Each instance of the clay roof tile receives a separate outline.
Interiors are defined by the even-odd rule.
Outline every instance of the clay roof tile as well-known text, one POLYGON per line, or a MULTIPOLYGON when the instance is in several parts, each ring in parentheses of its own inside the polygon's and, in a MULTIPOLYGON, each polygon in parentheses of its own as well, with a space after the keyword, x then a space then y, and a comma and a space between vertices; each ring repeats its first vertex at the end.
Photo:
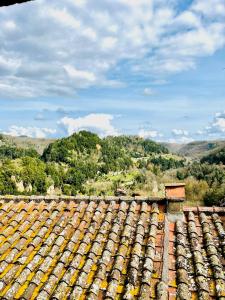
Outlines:
POLYGON ((19 298, 24 299, 30 299, 35 295, 36 299, 89 299, 156 299, 163 299, 168 296, 172 299, 176 292, 180 299, 186 300, 197 294, 200 299, 213 299, 224 296, 224 273, 223 256, 225 252, 224 212, 214 208, 210 210, 199 209, 195 210, 189 209, 184 211, 184 218, 176 223, 175 228, 173 223, 167 224, 167 216, 162 201, 160 205, 152 200, 136 198, 129 199, 125 198, 79 197, 56 197, 32 197, 30 202, 28 197, 22 201, 17 197, 12 202, 1 200, 0 213, 2 230, 0 234, 0 299, 7 299, 19 298), (167 267, 170 277, 165 282, 165 271, 167 267), (169 254, 168 261, 164 257, 165 253, 169 254))

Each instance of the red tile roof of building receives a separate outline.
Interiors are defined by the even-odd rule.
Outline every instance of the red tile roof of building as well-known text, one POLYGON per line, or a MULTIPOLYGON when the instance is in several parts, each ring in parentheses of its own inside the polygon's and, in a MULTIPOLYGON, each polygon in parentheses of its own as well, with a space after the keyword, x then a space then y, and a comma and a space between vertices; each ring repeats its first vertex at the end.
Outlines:
POLYGON ((209 209, 205 211, 198 209, 185 209, 183 218, 174 223, 170 222, 166 210, 166 201, 162 199, 147 199, 121 198, 115 197, 105 199, 93 197, 55 199, 39 197, 25 198, 15 197, 11 200, 2 197, 0 201, 0 299, 104 299, 222 299, 225 295, 224 263, 225 255, 225 233, 224 228, 225 210, 218 211, 209 209))

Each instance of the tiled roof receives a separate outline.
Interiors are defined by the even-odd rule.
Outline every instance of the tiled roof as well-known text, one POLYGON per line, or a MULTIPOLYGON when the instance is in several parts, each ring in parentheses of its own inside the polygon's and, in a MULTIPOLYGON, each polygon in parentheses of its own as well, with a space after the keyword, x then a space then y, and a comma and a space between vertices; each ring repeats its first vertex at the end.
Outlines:
POLYGON ((129 199, 109 198, 104 200, 100 198, 66 199, 35 198, 22 200, 16 197, 12 200, 0 199, 0 299, 35 299, 39 300, 48 299, 86 299, 90 300, 99 299, 219 299, 225 299, 224 272, 225 245, 224 220, 225 215, 223 210, 202 212, 198 209, 185 209, 185 217, 183 221, 179 220, 175 223, 170 223, 166 211, 166 202, 162 199, 129 199))
POLYGON ((175 253, 174 260, 175 264, 173 266, 176 271, 178 296, 182 299, 200 299, 204 300, 211 299, 225 299, 225 229, 224 231, 225 218, 224 209, 217 209, 222 214, 220 215, 214 212, 212 208, 203 212, 200 210, 189 211, 185 213, 185 222, 177 221, 175 231, 175 253))

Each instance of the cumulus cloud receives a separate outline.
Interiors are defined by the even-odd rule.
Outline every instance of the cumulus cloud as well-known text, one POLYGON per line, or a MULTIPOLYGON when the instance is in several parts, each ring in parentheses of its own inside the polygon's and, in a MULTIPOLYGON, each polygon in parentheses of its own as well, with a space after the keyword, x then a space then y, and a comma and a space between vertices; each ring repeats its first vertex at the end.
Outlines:
POLYGON ((213 120, 205 129, 206 133, 208 133, 210 135, 217 135, 221 137, 225 137, 225 110, 224 112, 218 113, 215 116, 213 120))
POLYGON ((110 72, 123 61, 129 62, 129 67, 126 72, 143 74, 160 79, 169 74, 195 68, 196 60, 202 56, 211 55, 225 45, 225 5, 224 0, 195 0, 183 10, 179 9, 179 0, 168 1, 164 0, 157 1, 141 0, 96 1, 86 0, 58 0, 52 1, 42 0, 0 9, 0 40, 2 41, 0 51, 0 96, 8 97, 65 96, 73 96, 78 89, 92 86, 116 88, 123 86, 122 81, 119 74, 115 81, 110 78, 110 72))
POLYGON ((154 95, 154 92, 152 88, 145 88, 143 92, 145 96, 150 96, 154 95))
POLYGON ((199 13, 201 13, 207 16, 213 16, 211 17, 220 16, 225 16, 225 6, 224 1, 218 0, 210 0, 204 1, 206 0, 197 0, 193 2, 192 8, 193 10, 199 13))
POLYGON ((45 138, 49 136, 50 135, 52 135, 57 132, 56 131, 55 129, 46 128, 32 127, 27 127, 12 125, 8 130, 8 131, 3 132, 4 134, 14 136, 24 136, 36 138, 45 138))
POLYGON ((140 129, 138 135, 143 138, 145 139, 150 138, 155 138, 162 137, 162 134, 160 133, 156 130, 152 130, 140 129))
POLYGON ((96 114, 92 113, 83 117, 74 118, 68 117, 64 117, 59 120, 61 121, 58 121, 58 125, 62 127, 67 133, 69 135, 73 134, 74 132, 78 132, 82 130, 87 130, 98 133, 100 136, 104 136, 113 135, 113 136, 118 135, 118 131, 117 130, 112 124, 112 122, 114 118, 114 116, 109 114, 96 114))
POLYGON ((173 135, 176 136, 188 136, 189 134, 190 133, 186 130, 180 129, 173 129, 172 132, 173 135))
POLYGON ((79 84, 80 87, 90 85, 90 84, 95 82, 96 78, 95 74, 92 72, 83 70, 79 70, 70 65, 65 65, 64 68, 70 78, 73 79, 76 84, 80 83, 79 84))
POLYGON ((180 129, 172 129, 172 131, 171 132, 173 137, 168 140, 169 142, 174 143, 183 143, 185 144, 193 141, 194 139, 190 134, 188 130, 180 129))
POLYGON ((191 142, 195 140, 191 137, 183 136, 179 136, 175 138, 172 138, 168 139, 168 142, 171 143, 186 144, 191 142))

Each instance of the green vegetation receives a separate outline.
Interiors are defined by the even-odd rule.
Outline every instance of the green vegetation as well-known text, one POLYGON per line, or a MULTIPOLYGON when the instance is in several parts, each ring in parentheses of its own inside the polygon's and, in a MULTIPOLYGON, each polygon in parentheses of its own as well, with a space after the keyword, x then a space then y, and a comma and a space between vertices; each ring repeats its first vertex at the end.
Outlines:
POLYGON ((13 146, 3 145, 1 146, 0 147, 0 159, 6 159, 4 158, 14 159, 23 157, 27 156, 32 157, 39 157, 39 155, 35 149, 28 149, 20 148, 13 146))
POLYGON ((213 164, 195 162, 190 164, 186 167, 182 169, 177 171, 177 179, 182 180, 192 179, 192 184, 194 182, 201 183, 201 185, 195 187, 197 188, 192 187, 191 190, 193 194, 200 189, 201 197, 205 203, 205 204, 210 205, 221 205, 224 203, 225 189, 225 169, 223 165, 220 166, 213 164))
POLYGON ((205 141, 196 141, 185 144, 164 143, 164 145, 168 148, 170 152, 175 153, 179 155, 196 159, 201 159, 201 158, 210 154, 225 147, 225 140, 216 140, 211 142, 205 141))
POLYGON ((135 194, 155 196, 164 196, 164 183, 169 182, 182 181, 186 182, 187 198, 192 205, 220 205, 224 204, 225 186, 225 169, 224 164, 225 148, 217 148, 217 143, 208 143, 207 149, 211 151, 200 160, 193 161, 182 156, 171 154, 165 146, 150 140, 145 140, 135 136, 106 137, 102 139, 97 135, 84 130, 69 137, 53 141, 47 144, 41 156, 37 151, 38 146, 32 147, 24 147, 15 145, 4 136, 0 134, 0 194, 61 194, 72 195, 79 194, 114 195, 117 190, 123 190, 129 195, 135 194))
POLYGON ((33 149, 37 151, 39 155, 41 155, 46 147, 51 143, 54 142, 54 139, 35 138, 31 138, 26 136, 21 136, 17 137, 1 134, 0 135, 0 146, 5 145, 19 148, 26 149, 33 149))
POLYGON ((225 147, 223 148, 213 152, 208 155, 203 157, 201 160, 202 163, 207 162, 211 164, 221 164, 225 165, 225 147))
POLYGON ((161 156, 157 157, 155 157, 150 160, 154 165, 159 166, 162 171, 165 171, 171 169, 176 169, 182 167, 184 167, 185 161, 186 160, 179 160, 172 158, 165 158, 161 156))

